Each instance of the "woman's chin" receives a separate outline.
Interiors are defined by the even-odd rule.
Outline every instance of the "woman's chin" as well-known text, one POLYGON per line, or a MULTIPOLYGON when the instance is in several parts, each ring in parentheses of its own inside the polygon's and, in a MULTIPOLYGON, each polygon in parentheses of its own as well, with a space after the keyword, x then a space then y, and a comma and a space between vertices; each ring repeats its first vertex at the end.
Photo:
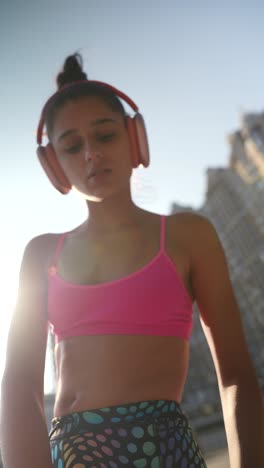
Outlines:
POLYGON ((85 198, 86 200, 96 202, 100 202, 112 195, 108 193, 105 192, 107 192, 106 188, 102 187, 97 187, 92 190, 87 188, 87 190, 81 189, 73 185, 72 190, 78 194, 81 198, 85 198))

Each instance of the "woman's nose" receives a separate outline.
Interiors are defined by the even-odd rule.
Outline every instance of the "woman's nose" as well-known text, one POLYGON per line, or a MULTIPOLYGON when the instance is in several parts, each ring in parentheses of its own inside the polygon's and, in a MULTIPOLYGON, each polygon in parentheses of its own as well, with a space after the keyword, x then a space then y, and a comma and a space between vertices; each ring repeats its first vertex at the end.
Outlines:
POLYGON ((84 153, 84 159, 85 161, 89 161, 91 159, 97 159, 97 158, 102 156, 100 151, 96 146, 92 147, 90 146, 86 146, 84 153))

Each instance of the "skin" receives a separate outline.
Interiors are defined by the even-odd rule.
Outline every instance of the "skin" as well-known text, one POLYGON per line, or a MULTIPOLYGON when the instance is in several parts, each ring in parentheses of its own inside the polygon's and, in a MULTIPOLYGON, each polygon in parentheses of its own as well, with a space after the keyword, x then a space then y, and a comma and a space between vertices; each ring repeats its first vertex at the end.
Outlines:
MULTIPOLYGON (((138 208, 131 199, 130 180, 132 170, 128 135, 122 117, 112 111, 100 100, 89 98, 67 103, 57 114, 52 135, 52 143, 65 173, 86 204, 89 215, 83 224, 72 231, 65 241, 58 260, 58 274, 67 281, 83 284, 99 284, 127 276, 146 265, 159 251, 159 215, 138 208), (97 118, 115 118, 116 122, 100 128, 103 134, 115 130, 117 136, 103 143, 98 136, 99 128, 90 124, 97 118), (100 165, 112 168, 112 173, 96 182, 86 180, 91 168, 100 165), (73 127, 77 131, 62 142, 58 140, 60 135, 73 127), (79 143, 79 150, 69 157, 65 150, 79 143)), ((201 322, 215 366, 221 399, 230 457, 230 468, 260 468, 264 466, 263 445, 263 402, 255 371, 250 358, 224 252, 215 229, 208 219, 195 213, 180 213, 166 217, 166 252, 174 264, 185 292, 198 305, 201 322)), ((117 335, 73 337, 63 340, 56 346, 57 390, 54 415, 59 416, 72 412, 152 398, 181 400, 188 366, 189 341, 176 337, 117 335)), ((31 240, 26 247, 21 266, 18 295, 9 334, 6 358, 6 367, 2 385, 7 403, 10 392, 22 383, 27 387, 20 406, 21 422, 32 407, 32 421, 38 421, 39 407, 43 413, 43 381, 46 349, 47 269, 52 262, 59 236, 55 234, 44 234, 31 240)), ((10 433, 12 444, 20 444, 22 428, 16 443, 12 431, 12 422, 7 414, 5 421, 6 434, 10 433)), ((42 435, 35 435, 33 446, 41 446, 49 458, 48 443, 42 435)), ((24 428, 23 448, 29 438, 24 428)), ((32 462, 22 466, 35 466, 32 462)), ((13 452, 10 447, 10 461, 13 452)))

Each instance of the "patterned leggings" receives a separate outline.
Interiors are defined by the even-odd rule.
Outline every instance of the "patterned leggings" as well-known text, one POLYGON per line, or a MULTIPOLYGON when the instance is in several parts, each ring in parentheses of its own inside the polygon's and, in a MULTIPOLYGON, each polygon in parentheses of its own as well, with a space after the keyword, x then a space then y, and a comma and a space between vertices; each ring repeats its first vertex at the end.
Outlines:
POLYGON ((116 406, 106 407, 81 412, 77 412, 57 418, 52 419, 52 428, 49 434, 53 468, 84 468, 88 467, 113 468, 126 467, 147 468, 207 468, 200 450, 195 440, 187 418, 176 401, 170 400, 150 400, 116 406))

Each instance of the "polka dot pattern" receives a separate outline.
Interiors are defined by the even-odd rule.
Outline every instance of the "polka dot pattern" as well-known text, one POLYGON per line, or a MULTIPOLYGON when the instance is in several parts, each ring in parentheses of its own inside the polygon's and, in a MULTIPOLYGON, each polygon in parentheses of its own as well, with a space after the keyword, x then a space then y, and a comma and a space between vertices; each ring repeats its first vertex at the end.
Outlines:
POLYGON ((191 466, 195 468, 207 468, 199 448, 194 438, 187 419, 177 402, 169 400, 150 400, 142 402, 131 403, 70 414, 59 418, 54 418, 52 422, 52 428, 49 435, 53 468, 83 468, 87 467, 116 468, 126 467, 149 468, 187 468, 191 466))
POLYGON ((167 468, 173 467, 184 468, 196 467, 202 468, 206 467, 206 465, 198 445, 193 436, 192 430, 189 425, 188 421, 186 417, 181 420, 172 418, 169 415, 163 418, 160 418, 156 423, 156 430, 159 436, 159 441, 160 451, 164 465, 161 465, 167 468))

